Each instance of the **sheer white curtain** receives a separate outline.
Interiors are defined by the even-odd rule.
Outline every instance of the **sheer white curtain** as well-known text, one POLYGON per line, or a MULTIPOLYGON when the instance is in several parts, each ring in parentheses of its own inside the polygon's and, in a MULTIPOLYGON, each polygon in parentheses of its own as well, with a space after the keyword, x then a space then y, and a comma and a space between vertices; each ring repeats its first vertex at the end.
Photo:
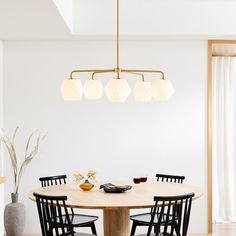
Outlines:
POLYGON ((213 89, 213 159, 213 222, 236 222, 236 147, 235 149, 236 141, 236 67, 236 57, 213 57, 213 67, 212 69, 213 73, 212 77, 213 89))

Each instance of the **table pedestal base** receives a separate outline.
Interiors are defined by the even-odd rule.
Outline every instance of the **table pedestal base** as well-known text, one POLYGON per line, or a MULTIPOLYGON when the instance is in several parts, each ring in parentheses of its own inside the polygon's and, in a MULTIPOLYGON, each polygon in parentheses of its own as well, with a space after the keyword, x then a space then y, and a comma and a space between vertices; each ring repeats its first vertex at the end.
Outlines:
POLYGON ((103 218, 104 232, 104 236, 129 236, 130 234, 130 226, 129 213, 129 209, 127 208, 121 208, 117 209, 104 209, 103 212, 103 218))

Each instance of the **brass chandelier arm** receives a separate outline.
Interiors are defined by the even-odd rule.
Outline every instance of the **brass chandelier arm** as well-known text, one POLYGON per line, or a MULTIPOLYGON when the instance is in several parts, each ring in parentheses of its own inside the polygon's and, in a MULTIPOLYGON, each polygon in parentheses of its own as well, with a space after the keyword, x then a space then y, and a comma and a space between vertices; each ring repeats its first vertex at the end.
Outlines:
POLYGON ((141 76, 143 83, 144 81, 144 75, 141 73, 133 72, 129 72, 122 70, 121 69, 121 73, 125 73, 132 74, 136 75, 141 76))
POLYGON ((159 70, 141 70, 127 69, 121 69, 121 72, 134 73, 157 73, 161 74, 161 79, 164 80, 165 80, 165 75, 163 71, 159 70))
POLYGON ((163 80, 165 79, 164 74, 161 70, 143 70, 125 69, 116 68, 114 69, 97 69, 79 70, 75 70, 71 71, 70 75, 70 79, 73 79, 73 74, 78 73, 86 73, 91 72, 92 74, 92 79, 93 81, 95 79, 95 75, 99 73, 112 73, 110 72, 117 73, 125 73, 132 74, 136 75, 141 76, 142 80, 143 81, 144 81, 144 77, 143 73, 160 73, 161 75, 161 79, 163 80))
POLYGON ((93 74, 98 73, 102 73, 115 72, 115 69, 89 69, 87 70, 75 70, 71 71, 70 75, 70 79, 73 79, 73 74, 76 73, 84 73, 93 72, 93 74))
POLYGON ((96 71, 92 73, 92 80, 95 80, 95 75, 101 73, 108 73, 115 72, 115 69, 111 70, 113 71, 106 71, 108 70, 104 71, 103 70, 99 71, 96 71))

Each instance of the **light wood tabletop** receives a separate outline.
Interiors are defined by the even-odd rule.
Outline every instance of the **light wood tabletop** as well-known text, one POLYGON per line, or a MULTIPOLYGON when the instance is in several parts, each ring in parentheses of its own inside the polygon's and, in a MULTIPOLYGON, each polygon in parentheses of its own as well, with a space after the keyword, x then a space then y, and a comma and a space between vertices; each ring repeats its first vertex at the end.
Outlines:
POLYGON ((0 184, 5 183, 6 182, 6 178, 4 177, 0 177, 0 184))
POLYGON ((96 183, 94 188, 90 191, 82 191, 77 184, 70 184, 58 185, 42 188, 35 189, 28 194, 29 198, 34 201, 33 192, 46 195, 61 196, 66 195, 68 199, 67 204, 68 207, 94 209, 103 209, 104 236, 112 236, 116 235, 123 236, 128 236, 130 232, 129 219, 129 209, 146 208, 154 206, 153 196, 170 196, 181 195, 193 192, 195 193, 194 199, 199 198, 202 194, 201 190, 200 188, 189 185, 177 183, 163 182, 151 182, 136 184, 128 182, 122 182, 112 181, 112 183, 119 185, 127 184, 132 185, 132 189, 124 193, 106 193, 102 190, 98 189, 100 185, 105 183, 96 183))

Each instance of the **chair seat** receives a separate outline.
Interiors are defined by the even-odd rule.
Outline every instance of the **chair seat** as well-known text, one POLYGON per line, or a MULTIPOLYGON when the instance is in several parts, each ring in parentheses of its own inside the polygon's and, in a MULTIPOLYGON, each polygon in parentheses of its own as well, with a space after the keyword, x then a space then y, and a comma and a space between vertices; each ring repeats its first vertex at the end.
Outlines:
POLYGON ((94 234, 82 233, 80 233, 78 232, 73 235, 75 236, 96 236, 94 234))
MULTIPOLYGON (((147 236, 147 234, 140 234, 138 235, 134 235, 137 236, 147 236)), ((157 236, 153 233, 151 233, 150 236, 157 236)), ((160 234, 160 236, 161 236, 161 235, 160 234)))
MULTIPOLYGON (((130 220, 132 220, 136 222, 141 225, 149 225, 151 220, 151 213, 145 213, 141 214, 135 215, 130 216, 130 220)), ((154 220, 154 224, 156 224, 158 220, 158 214, 156 214, 154 220)), ((165 222, 166 222, 166 215, 164 215, 162 221, 165 222)), ((173 220, 172 219, 171 215, 169 218, 169 221, 173 220)))
MULTIPOLYGON (((71 223, 74 227, 78 226, 82 226, 96 221, 99 218, 96 216, 87 215, 79 214, 69 214, 70 219, 71 223)), ((66 216, 64 215, 62 216, 64 224, 67 224, 68 223, 66 219, 66 216)), ((59 217, 57 220, 57 223, 59 223, 59 217)), ((87 234, 90 235, 92 234, 87 234)))
MULTIPOLYGON (((171 236, 171 235, 167 233, 168 234, 163 235, 165 234, 161 233, 157 236, 171 236)), ((137 236, 147 236, 147 234, 137 234, 139 235, 134 235, 137 236)), ((151 233, 150 236, 156 236, 156 234, 155 233, 151 233)), ((175 235, 174 234, 174 236, 175 236, 175 235)))

